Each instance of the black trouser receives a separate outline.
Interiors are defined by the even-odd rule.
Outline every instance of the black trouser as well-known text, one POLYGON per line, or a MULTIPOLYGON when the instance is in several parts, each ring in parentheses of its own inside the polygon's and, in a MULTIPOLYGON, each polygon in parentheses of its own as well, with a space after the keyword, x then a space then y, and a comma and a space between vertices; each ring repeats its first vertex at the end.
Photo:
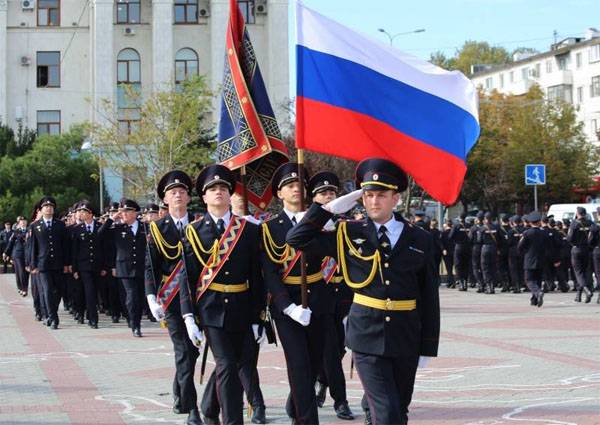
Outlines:
POLYGON ((86 308, 86 304, 84 284, 82 278, 76 279, 71 275, 66 276, 67 285, 69 292, 70 292, 71 306, 80 317, 83 318, 85 313, 86 308))
POLYGON ((93 271, 80 271, 79 273, 81 283, 82 281, 85 300, 85 305, 87 312, 87 319, 92 323, 98 323, 98 311, 97 307, 98 303, 97 297, 98 291, 99 272, 93 271))
MULTIPOLYGON (((259 350, 259 346, 254 339, 253 333, 250 329, 245 339, 242 354, 241 363, 238 372, 241 383, 249 403, 254 409, 261 407, 265 408, 263 395, 260 386, 258 373, 256 368, 258 359, 259 350)), ((219 397, 217 393, 217 387, 216 372, 214 369, 205 387, 201 403, 201 409, 204 416, 211 418, 218 418, 220 413, 219 397)))
POLYGON ((179 304, 179 297, 176 297, 171 303, 165 315, 170 338, 173 344, 176 371, 173 383, 173 394, 175 399, 179 401, 180 411, 183 413, 189 413, 192 409, 197 408, 197 395, 194 383, 194 375, 196 360, 199 354, 197 349, 189 339, 184 321, 181 315, 179 304))
POLYGON ((547 290, 551 290, 555 288, 555 283, 554 283, 557 279, 557 269, 554 265, 554 259, 546 259, 543 272, 543 279, 545 282, 547 290))
MULTIPOLYGON (((120 319, 121 314, 129 316, 127 312, 126 295, 125 287, 120 281, 119 279, 113 276, 109 270, 107 274, 103 279, 104 283, 102 284, 107 288, 108 296, 108 308, 113 319, 120 319)), ((144 296, 143 292, 141 296, 144 296)))
POLYGON ((472 249, 471 256, 471 260, 473 276, 475 278, 475 282, 479 284, 483 283, 483 279, 481 265, 481 258, 482 244, 475 244, 472 249))
POLYGON ((408 408, 411 402, 418 362, 418 355, 407 357, 385 357, 362 353, 353 352, 355 366, 362 383, 372 420, 372 424, 376 425, 407 424, 408 408))
POLYGON ((454 285, 455 281, 454 272, 454 254, 450 252, 448 254, 443 256, 443 259, 445 267, 447 274, 447 285, 454 285))
POLYGON ((470 248, 469 244, 457 244, 455 245, 453 262, 456 269, 457 278, 462 281, 467 282, 469 278, 469 274, 470 248))
POLYGON ((58 312, 58 307, 60 302, 61 292, 64 287, 64 282, 65 276, 62 270, 39 271, 39 278, 42 290, 42 294, 47 310, 48 317, 55 323, 58 325, 59 321, 58 312))
POLYGON ((25 266, 24 259, 20 258, 13 258, 13 263, 15 271, 16 282, 18 290, 28 292, 29 282, 29 273, 25 270, 25 266))
POLYGON ((599 247, 595 247, 592 252, 592 264, 597 286, 600 285, 600 245, 599 247))
POLYGON ((575 277, 575 286, 578 291, 582 291, 586 286, 591 290, 593 289, 591 283, 588 279, 589 267, 589 250, 587 247, 583 247, 573 246, 571 253, 571 260, 575 277))
POLYGON ((316 397, 314 388, 317 373, 323 360, 324 334, 324 320, 331 320, 332 316, 326 319, 327 316, 313 316, 308 326, 304 327, 287 316, 277 317, 275 321, 279 337, 285 354, 290 392, 286 404, 286 412, 290 418, 294 418, 298 424, 315 425, 319 423, 316 397))
MULTIPOLYGON (((139 329, 141 325, 142 307, 142 303, 144 291, 144 284, 143 277, 128 278, 118 278, 125 291, 125 303, 128 314, 129 326, 133 329, 139 329)), ((119 308, 117 307, 110 307, 113 308, 119 308)))
POLYGON ((329 387, 329 392, 334 401, 334 409, 342 404, 347 402, 346 383, 342 362, 345 351, 344 343, 345 335, 343 324, 343 319, 348 313, 348 308, 345 306, 340 306, 339 300, 336 304, 336 311, 333 320, 326 320, 323 325, 324 329, 324 337, 323 360, 319 369, 317 379, 322 384, 329 387))
POLYGON ((525 278, 527 286, 531 293, 532 298, 538 297, 542 289, 542 285, 543 269, 525 269, 525 278))
POLYGON ((495 244, 483 244, 481 251, 481 266, 483 277, 483 282, 492 288, 494 284, 495 285, 497 277, 497 248, 495 244))
POLYGON ((509 254, 509 267, 511 279, 511 285, 514 291, 518 291, 523 285, 524 275, 523 262, 523 258, 517 254, 509 254))
POLYGON ((239 376, 239 371, 245 339, 250 329, 240 332, 230 332, 221 328, 211 327, 204 327, 203 330, 215 361, 216 387, 218 400, 222 410, 222 421, 223 425, 234 425, 243 424, 243 398, 242 385, 239 376))
POLYGON ((31 274, 31 293, 33 300, 34 310, 36 315, 43 318, 47 316, 45 305, 42 299, 42 294, 39 287, 39 274, 31 274))
POLYGON ((503 248, 500 253, 498 257, 498 271, 497 275, 501 280, 505 288, 511 287, 511 277, 509 271, 508 256, 508 252, 506 248, 503 248))

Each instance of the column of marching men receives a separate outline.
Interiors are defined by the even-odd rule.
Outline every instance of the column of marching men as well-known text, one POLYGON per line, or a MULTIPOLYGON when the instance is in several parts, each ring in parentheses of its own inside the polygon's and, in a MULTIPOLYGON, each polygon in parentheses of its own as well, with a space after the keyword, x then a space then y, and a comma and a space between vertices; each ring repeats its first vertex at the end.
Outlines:
POLYGON ((542 307, 545 292, 575 290, 577 302, 591 302, 594 290, 593 275, 600 273, 600 229, 581 207, 572 223, 557 221, 534 212, 524 217, 502 215, 497 222, 490 212, 445 221, 441 227, 421 210, 406 218, 394 212, 408 179, 402 170, 384 159, 363 160, 355 171, 358 190, 340 197, 338 176, 326 170, 300 181, 297 163, 284 164, 273 175, 272 190, 281 208, 268 218, 243 215, 243 200, 234 193, 237 178, 226 166, 212 165, 202 170, 195 180, 177 169, 163 176, 156 189, 162 205, 148 204, 143 212, 137 202, 127 199, 112 204, 105 215, 96 220, 91 203, 83 199, 58 220, 56 200, 45 195, 34 208, 30 223, 23 217, 0 233, 4 263, 13 263, 19 294, 33 296, 36 320, 58 330, 60 301, 76 322, 98 329, 99 314, 108 315, 114 324, 125 318, 134 337, 142 337, 142 318, 161 322, 172 340, 175 363, 173 383, 173 413, 187 415, 186 424, 243 424, 244 393, 253 423, 266 423, 266 411, 257 368, 260 345, 280 342, 285 356, 290 391, 284 408, 293 424, 316 424, 329 391, 337 418, 351 421, 355 417, 348 404, 342 360, 348 347, 365 393, 361 404, 367 424, 406 424, 417 367, 438 353, 440 263, 447 287, 488 294, 497 292, 530 293, 530 304, 542 307), (198 361, 203 373, 208 349, 217 363, 199 401, 194 378, 198 361), (193 191, 202 201, 207 213, 193 215, 187 210, 193 191), (300 289, 303 268, 308 288, 304 305, 300 289), (301 206, 302 190, 312 206, 306 213, 301 206))

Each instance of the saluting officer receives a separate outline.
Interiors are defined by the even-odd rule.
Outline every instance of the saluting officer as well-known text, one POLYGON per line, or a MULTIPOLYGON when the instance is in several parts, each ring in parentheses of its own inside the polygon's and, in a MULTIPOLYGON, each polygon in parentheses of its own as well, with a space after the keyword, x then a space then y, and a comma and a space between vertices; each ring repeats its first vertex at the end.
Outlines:
POLYGON ((135 337, 142 337, 141 326, 142 306, 144 302, 144 273, 145 267, 144 258, 147 241, 147 234, 143 225, 136 217, 141 208, 135 201, 128 199, 121 199, 119 210, 112 218, 109 217, 101 228, 101 233, 106 235, 112 246, 111 255, 108 261, 112 276, 117 279, 124 289, 125 293, 125 302, 128 314, 130 328, 135 337), (118 219, 119 223, 113 225, 114 221, 118 219))
POLYGON ((540 228, 541 224, 541 215, 536 211, 527 215, 527 219, 531 226, 522 235, 518 243, 518 249, 524 258, 524 263, 525 281, 531 293, 530 303, 535 306, 542 307, 544 294, 542 288, 542 284, 544 264, 547 260, 546 251, 549 239, 546 233, 540 228))
MULTIPOLYGON (((352 298, 352 291, 345 285, 341 276, 335 273, 336 264, 334 258, 330 257, 325 260, 328 264, 323 264, 326 282, 332 291, 334 310, 333 320, 328 320, 324 323, 328 326, 325 331, 324 354, 322 365, 318 372, 317 380, 318 384, 317 397, 317 403, 319 407, 323 406, 326 396, 327 386, 334 401, 334 409, 338 418, 346 420, 353 420, 354 416, 348 405, 346 390, 346 383, 342 363, 345 350, 344 340, 345 336, 343 321, 348 314, 352 298)), ((325 204, 336 199, 340 184, 338 176, 328 170, 316 174, 311 177, 308 184, 308 191, 313 203, 325 204)), ((334 230, 334 223, 339 217, 334 218, 325 229, 334 230)))
POLYGON ((361 189, 339 198, 324 206, 313 204, 299 225, 289 232, 287 240, 293 248, 335 256, 339 253, 338 259, 345 281, 355 292, 347 323, 346 345, 352 349, 356 367, 362 382, 369 408, 368 424, 406 424, 408 420, 408 409, 412 396, 417 368, 421 356, 436 356, 439 342, 440 319, 438 285, 439 276, 434 267, 432 238, 430 234, 409 223, 399 214, 394 214, 394 209, 407 185, 407 176, 400 168, 388 160, 374 158, 361 161, 356 170, 357 184, 361 189), (368 220, 339 222, 335 234, 321 232, 321 228, 334 214, 348 211, 361 195, 368 215, 368 220))
POLYGON ((331 292, 324 282, 321 267, 324 256, 309 250, 305 251, 308 306, 304 309, 301 302, 301 254, 286 243, 286 233, 298 223, 301 210, 301 191, 305 191, 307 181, 299 182, 297 163, 287 163, 280 166, 274 174, 272 182, 272 191, 283 203, 283 210, 262 224, 263 244, 262 264, 265 282, 272 299, 271 311, 286 358, 288 378, 291 391, 286 402, 286 411, 294 424, 319 424, 315 390, 316 377, 323 360, 325 320, 333 320, 333 304, 331 300, 331 292))
POLYGON ((484 216, 483 224, 480 227, 478 235, 479 242, 481 243, 481 266, 483 277, 483 291, 479 290, 476 292, 484 292, 488 294, 495 294, 495 286, 497 279, 497 274, 498 254, 504 241, 503 236, 499 234, 499 228, 493 221, 493 215, 488 211, 484 216))
POLYGON ((524 276, 523 257, 521 253, 519 253, 518 246, 519 241, 525 230, 521 216, 515 214, 510 220, 512 226, 508 233, 508 239, 507 243, 508 247, 508 256, 509 262, 510 278, 512 289, 512 293, 520 293, 524 282, 524 276))
POLYGON ((236 180, 234 174, 225 166, 217 164, 205 167, 196 179, 196 191, 207 206, 207 213, 202 220, 192 223, 186 230, 187 240, 186 247, 189 287, 182 285, 180 296, 182 313, 190 339, 199 347, 205 335, 216 363, 216 386, 222 412, 223 425, 243 424, 243 396, 239 370, 247 334, 253 331, 255 340, 261 340, 263 336, 259 329, 260 318, 265 306, 265 297, 260 269, 259 250, 259 226, 230 212, 231 196, 235 190, 236 180), (202 332, 194 320, 197 314, 202 332))
POLYGON ((447 274, 447 288, 456 288, 456 283, 454 273, 454 256, 455 246, 453 241, 449 237, 452 230, 453 224, 451 219, 446 219, 443 225, 443 230, 441 234, 441 240, 443 249, 442 252, 444 264, 447 274))
POLYGON ((183 247, 184 229, 193 219, 186 209, 191 199, 192 180, 184 171, 174 170, 165 174, 158 183, 157 192, 159 198, 168 204, 168 214, 149 225, 151 236, 146 252, 145 273, 145 291, 152 314, 158 320, 166 320, 168 330, 174 348, 176 372, 173 384, 174 403, 173 408, 174 413, 188 413, 187 425, 197 425, 202 423, 197 407, 197 395, 193 379, 198 350, 188 338, 185 324, 181 314, 179 291, 179 282, 176 271, 180 270, 183 259, 183 247))
POLYGON ((98 329, 98 293, 101 276, 105 276, 107 272, 107 268, 104 255, 104 247, 102 237, 98 232, 100 225, 94 220, 92 207, 90 201, 81 201, 77 207, 81 223, 75 226, 71 231, 73 259, 72 264, 73 272, 73 276, 76 281, 75 284, 83 286, 83 291, 87 313, 88 325, 94 329, 98 329))
POLYGON ((23 217, 19 217, 17 223, 17 227, 13 232, 3 253, 2 252, 3 258, 7 261, 12 261, 15 273, 17 287, 20 295, 24 297, 27 296, 29 284, 29 274, 25 267, 26 267, 26 249, 25 249, 27 233, 27 220, 23 217))
POLYGON ((58 309, 61 295, 64 290, 65 275, 69 270, 69 240, 66 228, 63 222, 54 217, 56 202, 52 196, 45 196, 40 201, 42 217, 32 224, 31 257, 31 263, 30 267, 33 274, 39 274, 43 296, 49 315, 47 324, 51 325, 52 329, 57 329, 59 324, 58 309))
POLYGON ((466 213, 461 213, 459 218, 452 228, 448 236, 449 240, 454 243, 454 263, 456 270, 457 277, 459 281, 459 290, 463 291, 467 291, 468 287, 469 272, 470 252, 469 229, 465 223, 466 213))
POLYGON ((577 302, 581 302, 583 292, 586 296, 585 302, 589 303, 593 296, 593 289, 591 282, 588 278, 588 272, 590 255, 589 242, 589 233, 592 223, 587 217, 586 209, 582 207, 577 207, 575 220, 571 224, 567 236, 567 240, 571 243, 572 247, 571 254, 572 264, 575 276, 575 286, 577 290, 577 294, 575 300, 577 302))
POLYGON ((474 284, 476 284, 478 288, 477 292, 479 293, 484 292, 483 281, 483 277, 481 263, 482 242, 479 235, 483 225, 484 213, 483 211, 479 211, 476 216, 474 224, 469 228, 469 240, 471 244, 471 264, 473 276, 475 280, 474 284))

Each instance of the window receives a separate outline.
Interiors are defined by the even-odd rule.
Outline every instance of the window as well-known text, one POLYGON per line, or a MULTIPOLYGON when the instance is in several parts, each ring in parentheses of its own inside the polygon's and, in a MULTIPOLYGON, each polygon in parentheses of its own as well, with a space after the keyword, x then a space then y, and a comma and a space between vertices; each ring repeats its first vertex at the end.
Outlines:
POLYGON ((119 52, 117 59, 117 101, 119 128, 126 134, 130 134, 137 129, 137 123, 140 119, 140 111, 139 107, 141 99, 141 73, 140 56, 136 50, 128 48, 119 52))
POLYGON ((189 48, 185 48, 178 51, 176 55, 175 62, 175 83, 179 84, 188 79, 194 76, 198 75, 198 57, 195 51, 189 48))
POLYGON ((182 23, 197 23, 198 19, 198 0, 175 0, 174 7, 174 13, 175 23, 179 24, 182 23))
POLYGON ((487 77, 485 81, 485 87, 487 90, 491 90, 493 87, 493 78, 491 77, 487 77))
POLYGON ((541 64, 539 63, 535 65, 534 76, 535 78, 539 78, 541 74, 541 64))
POLYGON ((135 24, 140 23, 140 0, 117 0, 117 24, 135 24))
POLYGON ((131 134, 137 131, 141 113, 139 108, 134 107, 132 108, 118 108, 118 125, 119 131, 123 134, 131 134))
POLYGON ((254 0, 238 0, 238 4, 245 22, 248 24, 255 24, 254 4, 254 0))
POLYGON ((38 0, 37 7, 37 26, 60 26, 60 0, 38 0))
POLYGON ((60 52, 37 52, 37 87, 54 87, 52 88, 60 87, 60 52))
POLYGON ((503 88, 504 86, 504 74, 500 74, 499 77, 499 82, 500 88, 503 88))
POLYGON ((37 111, 37 134, 40 135, 48 134, 51 135, 59 135, 61 130, 60 122, 61 120, 61 114, 59 110, 52 111, 51 109, 46 111, 37 111))
POLYGON ((577 103, 583 103, 583 86, 579 86, 581 87, 577 87, 577 103))
POLYGON ((547 92, 547 96, 548 100, 553 101, 562 101, 570 103, 572 102, 572 85, 559 85, 548 87, 547 92))
POLYGON ((117 59, 117 79, 118 83, 138 83, 141 81, 140 70, 140 58, 138 53, 133 49, 128 48, 119 52, 117 59))
POLYGON ((592 80, 590 88, 590 97, 596 97, 600 96, 600 75, 592 77, 592 80))
POLYGON ((514 71, 510 71, 509 75, 509 79, 512 84, 514 81, 514 71))
POLYGON ((576 68, 580 68, 582 65, 582 53, 580 52, 578 53, 576 53, 576 68))
POLYGON ((552 63, 553 59, 551 59, 546 61, 546 73, 552 73, 552 63))
POLYGON ((525 67, 521 69, 521 76, 522 80, 528 80, 529 78, 529 67, 525 67))
POLYGON ((569 61, 569 57, 568 55, 564 55, 556 58, 557 62, 557 68, 560 70, 566 70, 568 67, 569 61))
POLYGON ((591 122, 591 130, 592 134, 596 134, 598 131, 597 119, 592 119, 591 122))
POLYGON ((600 44, 596 44, 598 45, 590 46, 589 55, 589 61, 590 63, 600 61, 600 44))

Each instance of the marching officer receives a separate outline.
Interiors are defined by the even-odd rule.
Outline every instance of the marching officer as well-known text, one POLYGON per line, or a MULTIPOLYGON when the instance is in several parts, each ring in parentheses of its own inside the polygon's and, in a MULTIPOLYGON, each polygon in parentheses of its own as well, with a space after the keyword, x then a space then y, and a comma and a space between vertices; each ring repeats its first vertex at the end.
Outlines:
POLYGON ((469 228, 469 239, 471 246, 471 261, 472 273, 475 280, 474 282, 478 288, 477 292, 479 293, 484 292, 482 271, 481 266, 481 259, 482 243, 479 234, 483 225, 484 213, 483 211, 479 211, 476 216, 474 224, 469 228))
MULTIPOLYGON (((346 382, 342 364, 342 360, 345 353, 344 339, 345 335, 343 321, 348 314, 352 298, 352 291, 343 283, 343 278, 335 273, 336 264, 333 258, 325 260, 332 261, 330 265, 324 264, 325 268, 324 278, 332 291, 334 310, 333 320, 325 322, 328 327, 325 331, 324 354, 322 365, 318 372, 317 379, 317 403, 319 407, 323 407, 328 386, 330 394, 334 401, 334 409, 338 418, 345 420, 351 420, 355 418, 349 407, 346 394, 346 382)), ((336 198, 340 186, 339 179, 333 172, 324 171, 316 174, 310 178, 308 185, 308 191, 312 201, 321 204, 325 204, 336 198)), ((332 231, 334 225, 333 220, 330 225, 332 231)))
POLYGON ((488 294, 495 294, 495 286, 497 279, 497 274, 498 254, 503 243, 503 237, 500 233, 498 226, 493 221, 493 213, 487 212, 484 216, 483 224, 479 227, 478 237, 481 247, 481 267, 483 278, 483 289, 476 292, 484 292, 488 294))
POLYGON ((556 223, 556 230, 559 237, 559 248, 560 264, 557 269, 558 287, 562 292, 568 292, 570 288, 568 283, 569 279, 569 273, 571 258, 571 246, 567 239, 567 231, 562 221, 558 220, 556 223))
MULTIPOLYGON (((4 229, 0 233, 0 253, 4 253, 11 237, 13 233, 12 227, 10 222, 4 222, 4 229)), ((8 269, 9 261, 3 257, 0 259, 0 263, 2 263, 3 273, 6 274, 8 269)))
POLYGON ((192 180, 184 171, 174 170, 165 174, 158 183, 157 194, 168 206, 168 213, 157 221, 150 224, 151 237, 146 250, 145 273, 145 292, 152 314, 158 320, 165 320, 174 349, 176 371, 173 384, 174 405, 173 410, 175 414, 188 413, 187 425, 203 424, 197 407, 197 395, 193 380, 196 360, 198 356, 198 349, 188 338, 185 324, 181 314, 179 290, 180 280, 176 278, 183 262, 183 247, 184 229, 193 220, 186 208, 191 199, 192 180))
POLYGON ((417 368, 421 356, 436 356, 439 342, 440 318, 439 313, 438 274, 434 267, 433 242, 429 233, 409 223, 400 214, 394 214, 394 209, 407 185, 407 176, 398 166, 384 159, 373 158, 362 161, 356 169, 357 184, 361 189, 339 198, 324 206, 313 204, 299 225, 290 231, 287 238, 288 243, 296 249, 336 256, 346 283, 353 289, 354 295, 347 322, 346 345, 352 349, 356 367, 362 382, 369 408, 366 422, 376 424, 406 424, 408 420, 408 409, 412 396, 417 368), (332 216, 349 210, 361 196, 368 215, 368 220, 339 222, 335 234, 319 231, 332 216))
POLYGON ((463 291, 467 291, 468 287, 470 255, 470 250, 469 229, 465 223, 466 213, 461 213, 459 218, 452 228, 447 238, 454 244, 454 263, 456 270, 457 277, 459 281, 459 290, 463 291))
POLYGON ((12 261, 15 272, 16 281, 19 294, 24 297, 27 296, 29 284, 29 274, 25 267, 26 267, 26 249, 25 249, 27 233, 27 220, 23 217, 19 217, 17 224, 17 227, 13 232, 9 239, 3 254, 4 261, 12 261))
POLYGON ((125 291, 125 303, 128 314, 129 326, 134 337, 142 337, 141 326, 142 306, 145 301, 144 294, 144 273, 145 267, 144 258, 147 241, 147 234, 143 225, 136 217, 141 208, 134 200, 122 199, 120 203, 119 211, 107 219, 101 229, 101 233, 106 237, 112 247, 108 263, 112 276, 116 278, 125 291), (112 224, 117 220, 118 224, 112 224))
POLYGON ((508 233, 508 242, 507 240, 510 277, 512 289, 512 293, 520 293, 524 282, 524 275, 523 258, 518 249, 518 243, 525 230, 521 216, 516 215, 510 218, 511 226, 512 226, 508 233))
POLYGON ((42 217, 32 224, 31 249, 31 263, 30 268, 32 274, 39 274, 43 298, 48 311, 47 325, 51 325, 52 329, 57 329, 59 324, 58 309, 61 295, 64 290, 65 275, 69 270, 69 240, 66 228, 63 222, 54 217, 56 202, 52 196, 44 196, 39 203, 41 209, 42 217))
POLYGON ((548 252, 546 264, 544 268, 544 292, 553 291, 556 289, 555 281, 557 280, 557 269, 554 265, 553 260, 560 256, 559 249, 560 251, 560 237, 554 226, 554 219, 549 217, 544 217, 542 220, 542 229, 546 234, 548 238, 549 244, 547 247, 548 252))
POLYGON ((146 224, 147 223, 158 220, 159 218, 159 206, 154 203, 150 202, 146 204, 146 205, 143 212, 144 216, 143 220, 146 224))
MULTIPOLYGON (((590 246, 592 250, 591 256, 591 260, 592 266, 597 283, 600 283, 600 227, 596 223, 592 223, 590 230, 589 237, 590 246)), ((600 305, 600 293, 599 293, 597 301, 600 305)), ((600 215, 600 207, 598 207, 597 211, 600 215)))
POLYGON ((260 269, 259 252, 259 226, 230 212, 231 196, 235 190, 236 180, 234 174, 225 166, 216 164, 205 167, 196 179, 196 191, 207 206, 207 213, 203 219, 193 223, 186 228, 187 241, 186 246, 189 286, 183 285, 180 290, 181 310, 190 339, 199 347, 204 336, 216 362, 215 371, 218 397, 222 411, 223 425, 243 424, 243 398, 242 385, 238 374, 247 334, 253 332, 255 341, 260 341, 265 337, 259 329, 260 318, 265 306, 265 298, 260 269), (197 314, 202 332, 194 320, 197 314))
POLYGON ((454 273, 454 255, 455 247, 453 241, 449 237, 450 233, 452 230, 453 224, 451 219, 447 219, 444 223, 443 230, 441 236, 441 240, 443 249, 442 252, 444 264, 447 272, 447 288, 455 288, 456 284, 454 273))
POLYGON ((575 276, 575 284, 577 291, 575 302, 581 302, 583 292, 586 296, 585 303, 589 303, 593 296, 593 289, 591 283, 588 279, 588 273, 590 253, 589 244, 589 232, 592 224, 588 218, 585 208, 581 207, 577 207, 575 220, 571 224, 567 236, 567 240, 572 246, 571 254, 572 264, 575 276))
POLYGON ((522 235, 518 243, 518 249, 520 253, 524 258, 523 265, 524 263, 525 281, 531 293, 530 303, 534 306, 541 307, 543 304, 544 293, 542 289, 542 284, 544 265, 547 260, 546 255, 546 251, 549 240, 547 234, 540 228, 541 216, 536 210, 528 215, 527 219, 531 226, 522 235))
POLYGON ((28 225, 25 246, 25 262, 26 268, 30 271, 31 291, 35 313, 35 319, 38 321, 44 321, 44 323, 48 325, 48 310, 45 303, 39 277, 39 273, 35 274, 31 273, 32 253, 32 245, 33 223, 41 218, 41 210, 39 206, 39 201, 34 206, 32 212, 29 227, 28 225))
POLYGON ((89 326, 94 329, 98 329, 98 300, 97 296, 101 277, 106 275, 107 271, 104 255, 104 249, 102 237, 98 232, 100 225, 94 220, 92 207, 89 201, 81 201, 77 208, 81 222, 71 230, 73 256, 72 263, 73 276, 76 281, 75 284, 82 286, 85 300, 85 306, 89 326))
POLYGON ((307 180, 299 182, 297 163, 287 163, 280 166, 274 174, 272 182, 272 191, 283 202, 283 210, 262 224, 263 240, 262 265, 265 282, 272 299, 271 311, 286 358, 288 378, 291 390, 286 403, 286 412, 295 424, 319 424, 315 389, 316 377, 323 361, 324 332, 326 328, 325 321, 333 319, 333 304, 331 300, 331 292, 324 282, 321 268, 324 257, 311 250, 304 251, 308 290, 306 309, 301 304, 301 252, 295 250, 286 243, 286 235, 299 221, 301 210, 301 191, 305 191, 307 180))
POLYGON ((508 246, 508 233, 512 227, 511 226, 509 218, 507 214, 501 214, 500 219, 500 224, 498 227, 498 239, 502 241, 499 248, 498 265, 498 271, 497 275, 500 280, 501 278, 502 286, 501 292, 510 292, 511 283, 511 279, 509 271, 508 246))

